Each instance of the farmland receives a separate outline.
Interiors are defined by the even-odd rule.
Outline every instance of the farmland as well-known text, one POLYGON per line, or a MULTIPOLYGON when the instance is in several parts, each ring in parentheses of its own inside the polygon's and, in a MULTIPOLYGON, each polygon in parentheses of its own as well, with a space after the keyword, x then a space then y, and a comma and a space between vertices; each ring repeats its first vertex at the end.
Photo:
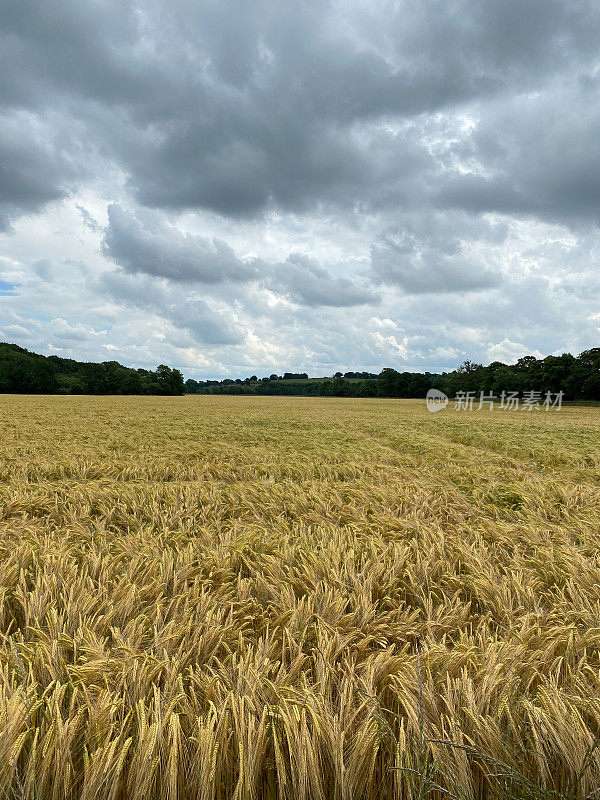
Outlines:
POLYGON ((600 408, 564 408, 559 412, 427 412, 423 401, 266 397, 55 397, 2 395, 0 399, 0 791, 7 797, 157 800, 276 798, 334 800, 457 796, 470 798, 567 796, 584 798, 600 786, 600 494, 600 408))

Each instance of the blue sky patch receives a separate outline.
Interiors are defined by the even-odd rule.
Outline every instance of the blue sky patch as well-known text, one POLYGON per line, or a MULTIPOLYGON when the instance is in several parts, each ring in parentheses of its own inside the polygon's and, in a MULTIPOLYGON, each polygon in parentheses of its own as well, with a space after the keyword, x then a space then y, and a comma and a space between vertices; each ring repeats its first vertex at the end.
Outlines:
POLYGON ((0 280, 0 296, 8 296, 16 294, 15 290, 18 284, 13 284, 0 280))

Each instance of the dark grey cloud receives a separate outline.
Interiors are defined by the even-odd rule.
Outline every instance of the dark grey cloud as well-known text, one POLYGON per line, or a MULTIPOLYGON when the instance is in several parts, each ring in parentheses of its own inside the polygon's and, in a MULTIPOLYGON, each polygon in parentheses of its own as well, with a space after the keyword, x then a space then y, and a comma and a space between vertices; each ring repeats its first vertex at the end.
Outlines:
POLYGON ((161 214, 146 211, 141 213, 140 218, 113 203, 108 209, 108 225, 105 231, 103 249, 106 255, 127 272, 134 274, 146 274, 183 282, 212 284, 227 281, 248 281, 256 278, 259 273, 255 263, 239 259, 225 242, 196 235, 182 233, 176 228, 168 225, 161 214))
POLYGON ((527 96, 509 97, 480 109, 478 123, 456 149, 456 157, 476 166, 473 172, 449 170, 438 181, 432 193, 434 204, 439 208, 461 208, 473 214, 492 211, 510 215, 524 215, 575 224, 588 220, 597 220, 600 214, 600 152, 597 145, 600 135, 600 82, 597 78, 587 83, 572 78, 554 82, 550 91, 527 96))
POLYGON ((258 283, 281 295, 285 295, 298 304, 310 306, 349 306, 378 301, 376 292, 342 276, 335 276, 315 259, 296 253, 289 256, 285 262, 275 265, 254 259, 245 260, 238 258, 232 248, 223 241, 192 234, 184 234, 167 222, 162 213, 142 209, 133 214, 116 204, 108 206, 108 224, 104 232, 102 250, 107 257, 129 274, 151 276, 189 285, 200 284, 208 285, 253 282, 258 283))
POLYGON ((500 282, 500 277, 486 261, 485 255, 477 251, 477 245, 489 243, 501 244, 506 235, 506 225, 482 220, 473 220, 464 215, 431 214, 419 220, 406 220, 403 226, 390 227, 381 234, 371 248, 371 277, 374 282, 401 287, 408 294, 461 292, 488 289, 500 282))
POLYGON ((58 0, 45 5, 33 0, 4 0, 0 17, 0 237, 3 280, 19 290, 2 298, 4 328, 25 342, 93 355, 106 349, 147 363, 154 352, 166 358, 184 348, 221 371, 232 365, 305 368, 310 364, 373 368, 383 359, 413 367, 453 366, 447 359, 568 347, 595 345, 600 328, 597 310, 600 195, 599 0, 382 0, 340 3, 324 0, 287 4, 272 0, 207 2, 103 0, 58 0))
POLYGON ((419 120, 422 115, 531 91, 543 91, 565 65, 586 75, 593 62, 600 27, 597 10, 589 3, 542 2, 423 3, 418 5, 378 3, 370 16, 362 9, 345 9, 346 19, 330 4, 309 4, 305 10, 275 11, 269 3, 269 22, 258 22, 259 9, 242 11, 234 23, 228 3, 217 12, 193 15, 186 38, 192 33, 207 56, 206 67, 189 105, 174 118, 151 113, 154 136, 128 157, 132 188, 142 204, 175 208, 206 207, 227 215, 254 214, 269 208, 303 211, 322 202, 351 210, 357 206, 367 209, 427 202, 429 193, 421 186, 425 177, 435 194, 436 184, 444 188, 445 170, 436 169, 419 128, 392 132, 384 127, 387 120, 419 120), (372 36, 364 34, 364 16, 370 17, 372 36))
POLYGON ((23 214, 37 212, 47 203, 65 198, 72 187, 85 176, 87 172, 82 162, 79 144, 71 139, 62 126, 62 121, 52 114, 46 118, 27 112, 15 112, 9 115, 0 113, 0 230, 6 230, 14 219, 23 214))
POLYGON ((362 287, 348 278, 334 276, 315 259, 298 253, 292 253, 286 261, 275 268, 273 276, 267 283, 268 287, 277 292, 288 295, 294 302, 312 307, 321 306, 345 307, 378 302, 379 296, 372 290, 362 287))
MULTIPOLYGON (((579 82, 561 112, 574 107, 593 75, 600 30, 599 3, 588 0, 440 0, 344 4, 343 8, 329 1, 290 5, 268 0, 190 4, 155 0, 142 6, 111 0, 101 3, 57 0, 49 11, 32 0, 5 0, 0 37, 0 100, 6 109, 56 114, 79 122, 78 139, 98 156, 112 159, 125 174, 138 203, 159 208, 204 208, 226 215, 257 215, 271 208, 306 212, 324 202, 349 210, 428 201, 429 195, 453 205, 521 208, 535 213, 541 202, 542 179, 538 194, 519 185, 518 159, 513 158, 493 181, 471 185, 458 174, 456 183, 434 165, 420 125, 422 116, 515 96, 516 110, 528 93, 544 93, 557 76, 570 75, 579 82), (393 130, 397 121, 418 121, 412 130, 393 130)), ((68 157, 75 144, 66 138, 53 153, 35 147, 17 159, 16 175, 7 175, 5 193, 17 212, 58 198, 80 179, 68 157)), ((592 180, 586 185, 583 173, 568 186, 559 180, 555 191, 567 189, 576 208, 596 203, 592 180)), ((513 125, 509 145, 513 151, 528 140, 527 131, 513 125)), ((591 155, 598 126, 593 122, 584 151, 591 155)), ((496 139, 500 151, 504 145, 501 125, 496 139)), ((26 137, 35 125, 23 122, 26 137)), ((485 147, 478 145, 478 154, 486 161, 485 147)), ((544 137, 552 139, 553 123, 544 137)))

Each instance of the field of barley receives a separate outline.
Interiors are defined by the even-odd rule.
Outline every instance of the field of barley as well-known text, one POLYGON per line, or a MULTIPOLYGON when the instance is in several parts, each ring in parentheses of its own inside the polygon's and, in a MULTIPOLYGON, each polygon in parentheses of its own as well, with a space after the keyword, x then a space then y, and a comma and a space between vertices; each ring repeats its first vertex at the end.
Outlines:
POLYGON ((600 408, 565 408, 559 412, 427 412, 423 401, 195 396, 178 398, 46 397, 0 395, 0 792, 2 797, 63 800, 212 800, 338 800, 404 798, 593 797, 600 784, 600 427, 600 408))

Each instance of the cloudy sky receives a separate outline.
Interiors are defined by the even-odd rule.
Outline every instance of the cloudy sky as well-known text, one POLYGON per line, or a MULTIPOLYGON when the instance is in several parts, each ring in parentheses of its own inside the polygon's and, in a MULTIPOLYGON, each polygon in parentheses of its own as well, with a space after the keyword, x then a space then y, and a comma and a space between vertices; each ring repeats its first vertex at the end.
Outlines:
POLYGON ((278 0, 143 0, 0 0, 0 338, 42 353, 152 367, 161 361, 182 369, 186 377, 222 377, 305 369, 313 376, 351 369, 451 370, 467 357, 482 362, 600 347, 600 0, 381 0, 283 3, 278 0))

